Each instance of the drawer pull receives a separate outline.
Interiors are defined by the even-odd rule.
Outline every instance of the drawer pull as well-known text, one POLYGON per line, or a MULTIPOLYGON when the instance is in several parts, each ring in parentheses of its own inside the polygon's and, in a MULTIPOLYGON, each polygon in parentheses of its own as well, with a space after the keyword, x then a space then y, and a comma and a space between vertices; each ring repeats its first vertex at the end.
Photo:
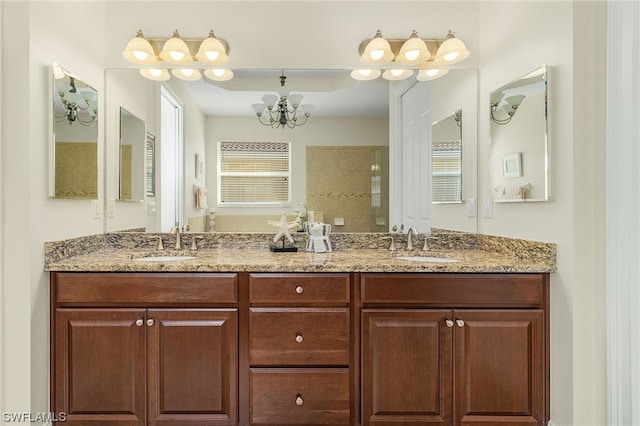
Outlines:
POLYGON ((452 320, 446 320, 446 322, 445 322, 448 328, 449 326, 449 328, 453 327, 454 323, 452 320))
POLYGON ((304 290, 305 289, 301 286, 297 286, 295 290, 297 294, 302 294, 304 290))
POLYGON ((303 341, 304 340, 302 335, 301 334, 297 334, 295 338, 296 342, 298 343, 302 343, 303 341))
POLYGON ((148 327, 149 326, 153 326, 154 324, 154 319, 148 319, 146 323, 148 327))
POLYGON ((135 324, 137 324, 135 325, 139 327, 142 326, 144 324, 144 320, 142 319, 138 319, 135 324))
POLYGON ((465 324, 463 320, 459 319, 457 320, 456 321, 457 326, 461 328, 464 327, 465 324))
POLYGON ((297 395, 296 399, 295 401, 296 405, 301 406, 303 405, 304 401, 301 395, 297 395))

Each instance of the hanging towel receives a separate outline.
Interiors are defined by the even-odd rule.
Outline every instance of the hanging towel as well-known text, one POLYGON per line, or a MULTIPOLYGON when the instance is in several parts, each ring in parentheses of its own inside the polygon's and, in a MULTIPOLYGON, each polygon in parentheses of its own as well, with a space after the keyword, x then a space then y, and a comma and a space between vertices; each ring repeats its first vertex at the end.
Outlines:
POLYGON ((207 209, 208 207, 206 194, 207 196, 207 189, 204 187, 199 186, 195 186, 194 191, 195 189, 196 201, 196 208, 201 209, 207 209))

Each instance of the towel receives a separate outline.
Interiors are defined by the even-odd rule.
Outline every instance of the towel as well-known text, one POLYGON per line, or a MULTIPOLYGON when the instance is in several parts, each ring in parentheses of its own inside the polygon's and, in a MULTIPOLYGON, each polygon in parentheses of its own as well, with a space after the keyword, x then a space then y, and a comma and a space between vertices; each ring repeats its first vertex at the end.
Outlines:
POLYGON ((207 195, 207 190, 205 187, 197 186, 195 187, 196 201, 196 208, 201 209, 206 209, 208 208, 206 195, 207 195))

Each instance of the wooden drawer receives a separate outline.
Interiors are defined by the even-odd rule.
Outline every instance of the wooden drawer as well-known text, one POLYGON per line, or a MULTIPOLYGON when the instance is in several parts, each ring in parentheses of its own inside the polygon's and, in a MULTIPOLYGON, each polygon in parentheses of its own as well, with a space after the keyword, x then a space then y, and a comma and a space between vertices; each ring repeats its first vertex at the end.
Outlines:
POLYGON ((546 274, 441 274, 405 273, 389 274, 367 273, 361 275, 361 295, 363 303, 369 305, 401 305, 433 307, 515 307, 542 307, 545 302, 545 283, 548 278, 546 274))
POLYGON ((346 306, 350 300, 350 274, 337 273, 333 274, 325 273, 320 274, 306 273, 268 274, 262 273, 250 274, 249 293, 250 303, 254 305, 267 305, 310 306, 325 306, 329 305, 338 306, 346 306))
POLYGON ((343 366, 349 365, 350 352, 349 348, 350 330, 349 312, 348 308, 257 308, 250 308, 250 365, 269 366, 338 365, 343 366))
POLYGON ((250 424, 265 426, 303 425, 337 425, 344 426, 350 424, 349 370, 345 368, 324 368, 320 369, 307 368, 303 369, 250 369, 250 424))
POLYGON ((238 279, 236 273, 73 273, 59 272, 52 274, 52 289, 56 306, 160 306, 169 305, 173 307, 190 306, 212 306, 238 304, 238 279))

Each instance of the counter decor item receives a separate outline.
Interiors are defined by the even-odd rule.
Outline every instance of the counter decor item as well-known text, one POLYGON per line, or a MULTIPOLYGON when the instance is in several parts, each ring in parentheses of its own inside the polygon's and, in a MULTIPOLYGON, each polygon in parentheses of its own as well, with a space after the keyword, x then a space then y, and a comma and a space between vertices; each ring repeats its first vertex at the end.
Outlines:
POLYGON ((303 226, 304 231, 308 234, 308 238, 306 246, 306 251, 319 253, 332 252, 331 244, 329 240, 329 235, 331 231, 331 226, 328 224, 318 222, 314 223, 309 222, 305 222, 303 226))
POLYGON ((269 220, 267 223, 276 229, 276 233, 273 239, 274 244, 281 240, 281 246, 274 245, 269 247, 272 252, 297 252, 297 247, 294 246, 294 240, 289 231, 297 229, 299 225, 297 221, 287 222, 286 212, 282 212, 279 220, 275 221, 269 220), (291 245, 289 246, 286 245, 287 240, 291 245))

